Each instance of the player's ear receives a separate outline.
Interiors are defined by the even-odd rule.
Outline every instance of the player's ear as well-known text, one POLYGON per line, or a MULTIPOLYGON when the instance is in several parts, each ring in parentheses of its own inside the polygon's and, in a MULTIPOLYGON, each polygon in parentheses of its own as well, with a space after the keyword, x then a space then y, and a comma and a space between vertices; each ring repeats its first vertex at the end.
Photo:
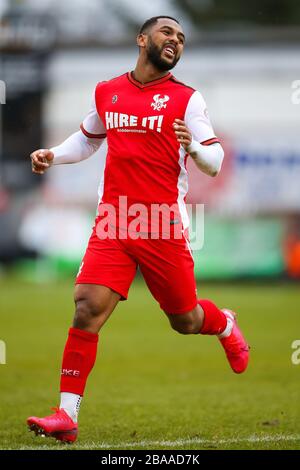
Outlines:
POLYGON ((137 36, 137 44, 138 46, 143 48, 146 47, 147 39, 147 35, 142 33, 137 36))

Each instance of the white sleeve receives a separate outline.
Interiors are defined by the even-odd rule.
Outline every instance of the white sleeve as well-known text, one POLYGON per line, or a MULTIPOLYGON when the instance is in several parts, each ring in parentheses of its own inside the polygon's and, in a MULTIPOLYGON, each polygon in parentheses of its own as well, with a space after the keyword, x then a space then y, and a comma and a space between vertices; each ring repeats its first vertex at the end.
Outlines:
POLYGON ((98 150, 106 137, 106 130, 104 125, 100 118, 96 109, 95 98, 93 96, 91 107, 87 115, 80 126, 81 130, 73 134, 61 144, 50 149, 54 154, 53 165, 61 164, 76 163, 88 158, 98 150))
POLYGON ((217 143, 209 146, 201 144, 197 141, 193 140, 188 149, 188 152, 192 158, 199 169, 205 173, 211 176, 217 176, 221 169, 222 164, 224 156, 224 152, 222 146, 217 143))
POLYGON ((75 163, 79 162, 88 158, 98 150, 102 143, 104 139, 96 138, 89 138, 84 135, 82 131, 77 131, 79 132, 74 133, 61 144, 57 146, 50 149, 54 154, 53 165, 75 163))
POLYGON ((104 139, 106 136, 106 129, 104 124, 100 118, 96 108, 95 98, 95 94, 94 94, 89 112, 83 121, 80 127, 82 131, 87 137, 92 138, 97 138, 104 139))
POLYGON ((199 91, 195 91, 190 98, 186 109, 184 121, 191 132, 194 140, 200 143, 205 145, 209 145, 213 143, 220 142, 215 136, 213 128, 209 118, 206 104, 203 97, 199 91))
POLYGON ((214 133, 208 114, 206 104, 200 92, 195 91, 191 97, 187 106, 184 120, 192 135, 193 140, 188 149, 188 152, 195 162, 198 168, 205 173, 211 176, 216 176, 220 170, 224 156, 224 152, 217 138, 214 133))

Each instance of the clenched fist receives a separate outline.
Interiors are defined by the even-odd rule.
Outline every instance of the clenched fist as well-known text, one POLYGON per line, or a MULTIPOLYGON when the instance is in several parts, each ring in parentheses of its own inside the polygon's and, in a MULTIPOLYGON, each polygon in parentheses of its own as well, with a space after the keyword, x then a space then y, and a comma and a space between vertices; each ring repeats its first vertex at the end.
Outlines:
POLYGON ((47 149, 40 149, 35 151, 30 155, 32 167, 32 172, 36 174, 44 174, 44 173, 52 164, 54 157, 54 156, 53 152, 47 149))
POLYGON ((185 150, 186 151, 188 151, 188 147, 189 147, 192 141, 192 135, 190 131, 187 127, 184 121, 183 121, 179 119, 175 119, 173 126, 177 139, 177 140, 185 150))

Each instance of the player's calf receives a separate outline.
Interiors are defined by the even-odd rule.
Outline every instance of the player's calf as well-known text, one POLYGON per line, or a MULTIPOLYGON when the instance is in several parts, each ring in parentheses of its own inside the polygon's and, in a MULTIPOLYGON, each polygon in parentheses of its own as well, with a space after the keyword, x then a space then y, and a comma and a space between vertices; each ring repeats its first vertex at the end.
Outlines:
POLYGON ((171 314, 167 313, 172 328, 182 334, 192 334, 215 335, 219 340, 225 351, 229 363, 232 369, 236 373, 241 373, 245 371, 248 365, 249 357, 249 347, 237 325, 235 313, 227 309, 220 310, 214 303, 209 300, 200 299, 197 306, 193 311, 183 314, 171 314))
POLYGON ((198 334, 202 326, 203 322, 203 311, 198 304, 197 307, 191 311, 186 313, 180 314, 171 314, 166 312, 172 328, 176 331, 181 334, 198 334))

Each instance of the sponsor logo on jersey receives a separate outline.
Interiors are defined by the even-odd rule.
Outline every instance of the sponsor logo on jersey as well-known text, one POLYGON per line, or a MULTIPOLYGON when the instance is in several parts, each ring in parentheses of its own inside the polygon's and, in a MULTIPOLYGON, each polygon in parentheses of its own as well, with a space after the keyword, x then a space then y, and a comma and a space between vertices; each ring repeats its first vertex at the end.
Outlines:
POLYGON ((119 132, 142 132, 147 133, 146 129, 154 130, 158 132, 161 132, 162 125, 164 117, 161 115, 147 116, 139 118, 138 116, 123 114, 125 113, 109 112, 105 112, 106 130, 117 128, 119 132), (139 127, 139 129, 130 129, 126 130, 121 128, 136 128, 139 127))
POLYGON ((167 104, 166 104, 169 100, 170 99, 168 95, 163 95, 157 94, 153 96, 153 103, 151 103, 151 108, 152 106, 154 110, 161 111, 161 109, 166 108, 167 104))

